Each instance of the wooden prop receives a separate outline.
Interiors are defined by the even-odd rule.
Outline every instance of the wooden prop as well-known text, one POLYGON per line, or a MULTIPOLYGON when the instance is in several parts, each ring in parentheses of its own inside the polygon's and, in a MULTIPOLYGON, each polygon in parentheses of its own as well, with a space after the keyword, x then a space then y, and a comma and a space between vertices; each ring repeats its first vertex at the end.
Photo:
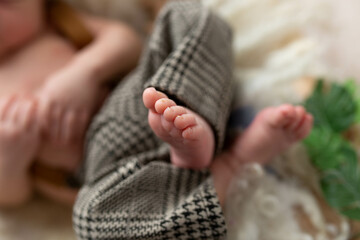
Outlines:
POLYGON ((75 10, 68 4, 63 1, 59 0, 48 0, 48 15, 49 19, 56 29, 63 35, 67 38, 79 49, 80 49, 86 46, 92 41, 94 37, 86 27, 78 15, 77 15, 75 10))

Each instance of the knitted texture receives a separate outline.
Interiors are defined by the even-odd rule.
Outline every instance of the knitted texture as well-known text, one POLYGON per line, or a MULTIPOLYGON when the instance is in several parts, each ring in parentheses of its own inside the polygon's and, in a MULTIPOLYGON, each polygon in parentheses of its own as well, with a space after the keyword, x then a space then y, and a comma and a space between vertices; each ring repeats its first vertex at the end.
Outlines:
POLYGON ((179 104, 185 106, 201 115, 211 126, 215 134, 217 152, 222 149, 226 125, 232 98, 232 73, 231 32, 225 23, 195 1, 174 1, 167 4, 162 11, 156 23, 154 31, 148 42, 148 46, 137 69, 118 85, 92 124, 88 133, 87 154, 83 168, 84 174, 84 183, 74 207, 73 218, 74 226, 78 239, 224 239, 226 234, 224 218, 208 171, 196 171, 178 168, 170 164, 169 145, 157 138, 148 124, 147 118, 148 112, 142 102, 142 93, 146 87, 152 86, 165 93, 179 104))

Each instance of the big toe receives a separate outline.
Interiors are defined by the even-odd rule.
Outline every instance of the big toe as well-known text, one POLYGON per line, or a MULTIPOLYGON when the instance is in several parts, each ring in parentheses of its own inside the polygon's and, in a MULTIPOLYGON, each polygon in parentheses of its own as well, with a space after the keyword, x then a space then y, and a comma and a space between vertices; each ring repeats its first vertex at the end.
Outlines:
POLYGON ((159 99, 163 98, 167 98, 166 94, 163 93, 158 91, 154 88, 152 87, 148 87, 150 88, 145 89, 143 93, 143 102, 146 108, 147 108, 151 110, 155 111, 155 104, 159 99))
POLYGON ((269 110, 269 121, 272 127, 281 128, 279 127, 284 127, 288 125, 296 118, 296 114, 295 107, 291 105, 287 104, 285 104, 273 109, 269 110))

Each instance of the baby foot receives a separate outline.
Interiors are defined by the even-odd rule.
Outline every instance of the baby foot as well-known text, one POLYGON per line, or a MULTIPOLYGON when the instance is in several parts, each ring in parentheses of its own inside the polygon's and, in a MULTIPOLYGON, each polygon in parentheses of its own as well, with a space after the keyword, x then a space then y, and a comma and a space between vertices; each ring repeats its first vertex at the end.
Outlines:
POLYGON ((144 104, 149 110, 148 118, 149 124, 156 135, 164 141, 170 144, 171 148, 170 151, 172 163, 179 167, 196 169, 200 169, 209 166, 214 153, 214 136, 212 130, 207 122, 199 115, 184 107, 179 106, 173 101, 168 98, 164 93, 157 91, 153 88, 147 88, 143 93, 143 100, 144 104))
POLYGON ((39 129, 35 120, 36 118, 36 103, 34 100, 24 99, 13 97, 2 98, 0 102, 0 205, 10 205, 19 203, 25 200, 30 193, 30 181, 28 172, 31 164, 35 157, 39 142, 39 129))
POLYGON ((313 118, 302 106, 282 105, 281 106, 272 108, 265 109, 258 114, 251 125, 245 131, 242 135, 237 138, 231 150, 235 154, 236 158, 246 162, 251 161, 255 161, 261 163, 265 163, 284 151, 297 141, 301 140, 307 136, 312 128, 313 118))

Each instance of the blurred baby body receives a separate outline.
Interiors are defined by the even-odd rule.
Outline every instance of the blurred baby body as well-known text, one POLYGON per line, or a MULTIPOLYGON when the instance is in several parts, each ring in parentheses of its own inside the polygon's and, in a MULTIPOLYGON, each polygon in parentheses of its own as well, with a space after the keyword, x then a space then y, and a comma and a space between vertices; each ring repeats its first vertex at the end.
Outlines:
POLYGON ((2 56, 0 64, 0 97, 14 94, 23 95, 36 94, 49 76, 53 73, 66 65, 72 58, 75 52, 75 48, 69 43, 50 29, 46 29, 34 39, 29 42, 25 45, 8 55, 2 56))
MULTIPOLYGON (((141 41, 137 34, 125 24, 80 14, 74 11, 61 1, 34 0, 28 1, 20 0, 18 1, 0 1, 0 206, 18 205, 29 198, 34 188, 57 200, 72 204, 77 194, 77 188, 71 178, 79 167, 82 159, 84 136, 90 119, 102 103, 109 90, 110 81, 115 76, 123 75, 130 71, 136 64, 141 52, 141 41), (91 39, 93 33, 94 41, 79 50, 84 44, 80 46, 74 37, 61 31, 70 38, 63 37, 48 20, 50 16, 49 12, 54 10, 57 6, 57 17, 62 17, 65 9, 65 16, 72 18, 71 27, 75 26, 91 39), (102 53, 102 58, 97 57, 102 53)), ((55 19, 52 13, 52 22, 61 25, 61 19, 55 19)))
MULTIPOLYGON (((20 49, 12 54, 3 58, 0 67, 0 98, 16 95, 20 97, 25 96, 35 96, 50 75, 63 67, 70 62, 75 52, 75 48, 65 40, 50 29, 46 29, 40 35, 20 49)), ((65 167, 69 170, 74 168, 80 157, 81 147, 81 143, 71 146, 64 146, 44 141, 39 152, 39 161, 44 161, 55 167, 65 167), (62 164, 60 166, 55 165, 62 164)))
MULTIPOLYGON (((41 139, 40 121, 34 108, 39 109, 39 103, 34 98, 50 75, 62 68, 72 60, 76 50, 67 40, 57 34, 43 17, 43 0, 33 0, 35 1, 0 2, 0 41, 4 44, 0 45, 0 98, 4 103, 0 109, 1 117, 0 142, 3 146, 8 145, 7 153, 0 153, 1 161, 9 162, 1 164, 2 170, 14 175, 14 181, 8 179, 7 183, 12 182, 19 193, 14 193, 14 198, 4 202, 4 205, 11 205, 26 199, 31 192, 28 188, 32 188, 33 184, 24 182, 33 181, 28 172, 34 156, 26 156, 27 151, 23 151, 23 156, 19 156, 20 159, 8 159, 11 151, 22 151, 26 146, 19 145, 13 149, 9 140, 15 140, 22 143, 21 139, 38 143, 38 146, 33 146, 35 152, 30 154, 35 154, 35 160, 53 168, 59 168, 69 172, 74 172, 79 165, 82 153, 82 139, 78 139, 77 143, 70 145, 63 145, 41 139), (37 125, 38 133, 33 132, 31 136, 27 136, 29 129, 34 129, 31 125, 37 125), (12 161, 25 162, 20 165, 9 163, 12 161), (25 176, 18 175, 26 174, 24 181, 17 181, 25 176), (27 121, 28 126, 23 126, 23 121, 27 121), (30 108, 33 113, 28 113, 30 108), (17 168, 27 168, 21 170, 17 168)), ((41 181, 34 181, 35 187, 46 193, 52 195, 51 185, 41 181)), ((64 200, 61 196, 52 196, 66 202, 71 201, 76 191, 63 191, 64 200)), ((1 172, 0 182, 7 175, 1 172)))

